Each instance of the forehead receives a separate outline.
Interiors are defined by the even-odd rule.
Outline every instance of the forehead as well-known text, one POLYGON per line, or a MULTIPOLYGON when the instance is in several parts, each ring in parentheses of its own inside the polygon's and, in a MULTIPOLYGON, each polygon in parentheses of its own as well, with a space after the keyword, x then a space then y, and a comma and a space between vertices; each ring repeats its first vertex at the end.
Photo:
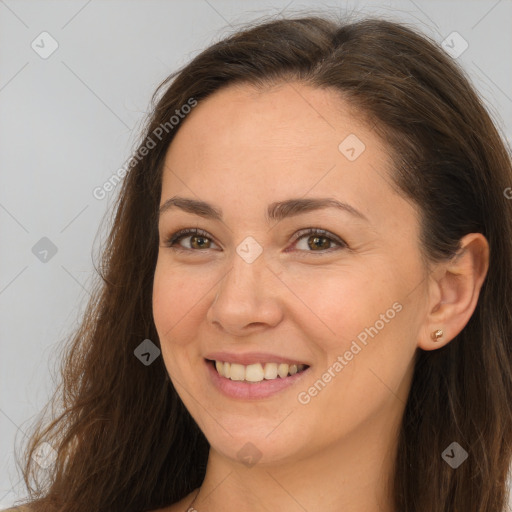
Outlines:
POLYGON ((162 202, 174 194, 198 198, 218 204, 232 214, 239 208, 260 208, 262 216, 269 202, 297 197, 331 196, 352 204, 366 215, 378 219, 392 211, 403 215, 407 204, 393 189, 390 176, 391 162, 384 143, 342 97, 333 91, 293 83, 260 90, 248 85, 233 86, 218 91, 199 104, 182 122, 167 152, 163 172, 162 202), (232 205, 233 212, 223 206, 228 202, 232 205))
POLYGON ((241 149, 247 152, 244 156, 256 156, 259 152, 261 157, 280 158, 305 157, 314 158, 338 156, 340 142, 350 134, 358 134, 360 139, 365 139, 371 147, 381 142, 367 128, 348 103, 332 90, 314 88, 296 83, 286 83, 262 90, 249 85, 237 85, 220 90, 199 104, 184 121, 169 149, 170 159, 176 150, 190 158, 223 158, 227 155, 238 160, 242 156, 238 153, 241 149))
POLYGON ((380 167, 389 163, 382 142, 352 111, 351 106, 331 90, 313 88, 302 84, 293 83, 280 85, 262 90, 246 85, 231 86, 215 93, 199 104, 182 123, 166 154, 166 164, 177 166, 183 171, 192 170, 202 173, 201 179, 205 178, 206 166, 218 172, 236 167, 239 177, 247 177, 251 171, 257 171, 262 177, 269 169, 275 178, 283 174, 297 175, 313 168, 328 169, 334 165, 358 168, 358 153, 366 161, 379 162, 380 167))

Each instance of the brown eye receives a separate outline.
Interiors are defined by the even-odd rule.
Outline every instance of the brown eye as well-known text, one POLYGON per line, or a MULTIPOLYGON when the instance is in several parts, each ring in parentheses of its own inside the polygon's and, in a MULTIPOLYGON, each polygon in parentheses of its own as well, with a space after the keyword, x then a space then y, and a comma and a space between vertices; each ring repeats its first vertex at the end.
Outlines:
POLYGON ((328 249, 331 242, 327 237, 314 235, 315 236, 309 236, 308 239, 308 245, 312 250, 316 249, 320 249, 323 250, 328 249))
POLYGON ((193 251, 207 250, 213 248, 216 244, 212 240, 208 233, 195 227, 194 229, 183 229, 169 236, 164 243, 165 246, 176 250, 193 251))
POLYGON ((201 249, 210 248, 210 241, 207 237, 200 235, 193 235, 189 237, 190 239, 190 246, 195 249, 201 249))
POLYGON ((312 252, 321 253, 344 248, 348 248, 348 246, 342 239, 331 233, 322 229, 316 228, 310 228, 300 231, 294 236, 295 240, 295 249, 304 252, 312 252))

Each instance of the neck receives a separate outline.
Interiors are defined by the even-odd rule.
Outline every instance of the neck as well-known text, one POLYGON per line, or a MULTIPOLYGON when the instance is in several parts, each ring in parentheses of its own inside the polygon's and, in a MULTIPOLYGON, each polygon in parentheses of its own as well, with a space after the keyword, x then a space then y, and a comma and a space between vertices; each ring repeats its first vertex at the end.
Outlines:
POLYGON ((341 510, 348 512, 394 512, 391 486, 401 416, 388 420, 369 418, 367 422, 335 445, 326 446, 323 450, 305 456, 263 465, 259 464, 250 467, 226 457, 211 447, 204 481, 192 505, 188 510, 200 512, 233 512, 243 510, 247 512, 261 512, 271 510, 306 510, 310 512, 337 512, 341 510))

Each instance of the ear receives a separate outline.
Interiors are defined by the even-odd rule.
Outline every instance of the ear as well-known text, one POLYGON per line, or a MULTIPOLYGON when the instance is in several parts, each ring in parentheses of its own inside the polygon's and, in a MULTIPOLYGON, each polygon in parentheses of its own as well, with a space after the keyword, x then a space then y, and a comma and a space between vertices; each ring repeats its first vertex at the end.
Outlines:
POLYGON ((428 294, 428 313, 419 335, 418 346, 424 350, 433 350, 444 346, 460 333, 469 320, 476 307, 481 288, 487 274, 489 263, 489 245, 487 240, 481 233, 471 233, 461 238, 461 247, 455 256, 447 262, 439 263, 429 277, 428 294), (444 332, 435 342, 431 334, 439 329, 444 332))

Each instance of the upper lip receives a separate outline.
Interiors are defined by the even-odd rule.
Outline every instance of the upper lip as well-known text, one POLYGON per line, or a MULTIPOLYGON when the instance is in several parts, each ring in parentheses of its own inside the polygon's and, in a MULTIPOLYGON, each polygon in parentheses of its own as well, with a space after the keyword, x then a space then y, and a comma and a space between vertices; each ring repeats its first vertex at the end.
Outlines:
POLYGON ((206 359, 223 362, 236 363, 244 365, 248 365, 258 363, 285 363, 290 365, 294 364, 298 365, 301 364, 310 365, 306 362, 284 356, 268 353, 258 352, 240 353, 217 352, 213 353, 210 353, 205 356, 206 359))

